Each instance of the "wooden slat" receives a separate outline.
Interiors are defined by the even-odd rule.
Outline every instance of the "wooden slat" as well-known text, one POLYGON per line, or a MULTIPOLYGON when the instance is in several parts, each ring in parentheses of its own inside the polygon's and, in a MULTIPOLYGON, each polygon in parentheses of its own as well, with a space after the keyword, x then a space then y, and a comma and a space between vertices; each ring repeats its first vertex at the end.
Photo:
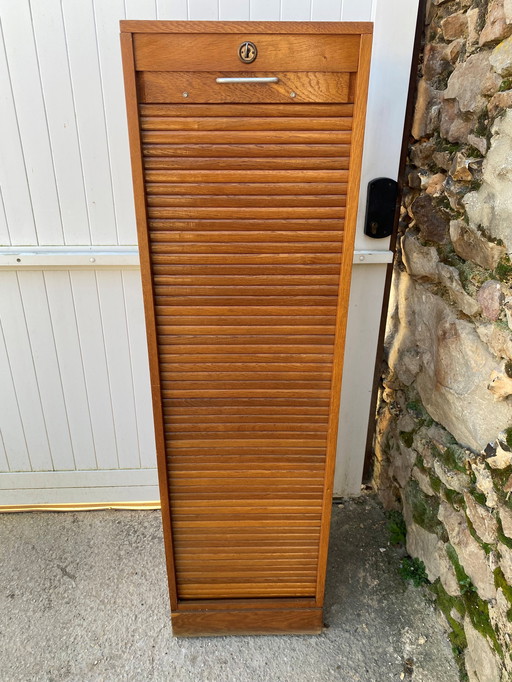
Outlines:
MULTIPOLYGON (((141 117, 153 116, 197 118, 198 117, 236 117, 248 117, 247 105, 243 104, 224 104, 221 108, 214 104, 194 104, 190 103, 182 104, 148 104, 140 103, 139 108, 141 117)), ((344 118, 353 116, 353 104, 320 104, 316 103, 304 104, 293 104, 293 110, 290 104, 263 104, 256 102, 251 103, 250 114, 251 118, 266 117, 297 117, 316 118, 329 117, 344 118)))
MULTIPOLYGON (((191 196, 185 195, 180 196, 170 195, 162 195, 152 196, 148 194, 147 203, 149 207, 187 207, 224 208, 237 207, 241 208, 254 207, 261 207, 263 196, 247 196, 242 194, 218 196, 206 195, 199 196, 195 195, 191 196)), ((265 206, 270 207, 309 207, 313 206, 332 207, 344 207, 346 203, 345 197, 341 195, 326 195, 319 197, 310 194, 306 195, 269 196, 264 198, 265 206)))
MULTIPOLYGON (((282 202, 282 195, 301 195, 306 194, 319 195, 346 195, 347 184, 339 182, 327 183, 317 183, 313 182, 301 183, 259 183, 242 182, 230 183, 199 183, 195 184, 191 183, 148 183, 146 185, 146 195, 186 195, 199 194, 203 200, 206 195, 215 195, 226 196, 241 195, 245 198, 249 195, 267 196, 272 195, 279 195, 282 202)), ((239 174, 238 180, 242 179, 239 174)))
POLYGON ((186 131, 147 130, 142 133, 142 144, 154 144, 175 145, 184 144, 239 144, 281 144, 286 145, 291 144, 306 145, 335 144, 346 145, 350 143, 351 135, 350 129, 341 131, 332 126, 333 130, 311 130, 307 131, 283 130, 268 130, 204 131, 200 130, 186 131))
MULTIPOLYGON (((281 156, 273 158, 264 156, 257 158, 223 157, 180 157, 166 156, 165 151, 155 145, 156 149, 149 151, 145 161, 145 169, 150 170, 271 170, 313 170, 317 169, 330 170, 344 170, 348 169, 349 160, 348 156, 338 155, 316 158, 310 157, 303 159, 281 156)), ((173 153, 171 148, 168 153, 173 153)))
POLYGON ((303 131, 307 130, 316 131, 333 130, 340 131, 345 130, 349 132, 352 128, 352 117, 346 117, 317 117, 317 118, 293 116, 294 111, 290 110, 290 116, 274 117, 179 117, 151 115, 140 117, 141 130, 157 131, 162 130, 185 131, 238 131, 265 130, 303 131))
MULTIPOLYGON (((144 151, 145 162, 147 162, 146 157, 171 157, 178 158, 182 157, 197 158, 210 157, 219 158, 232 157, 239 158, 253 157, 257 159, 272 157, 313 158, 324 157, 347 158, 347 153, 351 147, 347 144, 330 144, 326 143, 314 145, 292 143, 286 144, 214 144, 205 143, 201 144, 155 144, 145 144, 144 151)), ((307 169, 307 160, 303 166, 307 169)))

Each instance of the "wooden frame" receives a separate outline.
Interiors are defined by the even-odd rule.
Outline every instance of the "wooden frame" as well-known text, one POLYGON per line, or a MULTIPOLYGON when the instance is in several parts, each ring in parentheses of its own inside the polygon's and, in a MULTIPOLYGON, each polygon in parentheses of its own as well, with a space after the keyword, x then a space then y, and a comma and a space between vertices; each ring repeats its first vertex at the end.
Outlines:
POLYGON ((342 371, 359 188, 371 46, 372 23, 306 22, 178 22, 122 21, 121 38, 136 211, 147 330, 161 500, 173 624, 175 634, 183 636, 220 634, 317 633, 322 630, 322 610, 324 595, 333 480, 336 450, 342 371), (360 35, 357 75, 352 83, 354 96, 352 139, 343 238, 343 250, 340 271, 338 301, 335 326, 333 371, 331 380, 325 469, 323 483, 323 497, 315 597, 197 600, 179 600, 175 573, 165 436, 153 287, 153 270, 148 239, 148 222, 139 120, 133 36, 144 33, 177 33, 306 34, 360 35))

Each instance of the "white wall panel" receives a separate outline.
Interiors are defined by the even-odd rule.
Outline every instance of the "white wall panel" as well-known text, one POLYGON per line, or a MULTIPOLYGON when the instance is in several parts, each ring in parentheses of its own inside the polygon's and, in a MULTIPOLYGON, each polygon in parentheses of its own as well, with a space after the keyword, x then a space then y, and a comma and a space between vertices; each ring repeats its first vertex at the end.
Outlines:
POLYGON ((67 412, 62 388, 60 368, 56 352, 51 319, 46 292, 43 272, 29 271, 18 273, 18 279, 25 321, 30 344, 30 350, 37 379, 38 388, 54 470, 75 469, 74 455, 70 436, 67 412))
POLYGON ((280 10, 280 4, 279 0, 250 0, 250 20, 271 21, 279 20, 280 10))
MULTIPOLYGON (((105 118, 105 125, 110 167, 110 178, 112 185, 112 195, 110 199, 114 202, 114 212, 116 217, 117 239, 119 244, 135 244, 137 240, 135 218, 131 194, 131 171, 127 130, 121 57, 119 45, 119 19, 124 17, 124 0, 94 0, 93 5, 101 81, 103 114, 105 118)), ((136 5, 146 4, 152 10, 150 18, 155 18, 155 3, 144 0, 144 2, 139 1, 136 5)), ((138 17, 138 7, 126 4, 126 11, 134 17, 138 17)))
POLYGON ((110 165, 110 158, 104 113, 103 98, 93 7, 92 2, 69 0, 62 0, 62 6, 69 63, 84 175, 84 181, 92 244, 117 244, 117 227, 113 202, 113 195, 110 165))
POLYGON ((219 20, 219 4, 218 0, 188 0, 188 18, 191 20, 219 20))
POLYGON ((0 156, 0 182, 2 193, 3 206, 8 226, 8 230, 3 229, 3 243, 32 244, 37 244, 34 218, 25 160, 23 155, 9 67, 5 45, 2 15, 0 15, 1 42, 0 49, 0 144, 2 152, 0 156))
POLYGON ((187 0, 156 0, 157 18, 160 20, 188 20, 188 13, 187 0))
MULTIPOLYGON (((69 265, 60 251, 48 269, 37 265, 37 255, 24 270, 12 270, 16 255, 10 255, 10 268, 0 269, 0 473, 0 504, 140 500, 156 499, 155 448, 140 276, 120 254, 100 269, 101 255, 92 267, 87 256, 73 257, 74 249, 92 245, 125 248, 136 245, 136 239, 119 39, 119 19, 274 20, 376 20, 363 191, 368 178, 396 172, 417 0, 201 0, 0 0, 0 245, 69 247, 69 265), (389 135, 381 136, 383 110, 389 135)), ((342 403, 342 422, 351 427, 351 437, 340 440, 336 490, 338 494, 358 492, 369 384, 362 385, 360 367, 374 351, 378 306, 363 306, 369 279, 354 277, 354 293, 349 320, 345 390, 352 400, 342 403), (360 357, 359 335, 366 334, 365 358, 360 357)), ((387 249, 387 243, 374 244, 358 234, 357 249, 387 249)), ((377 270, 373 279, 381 286, 377 270)))
POLYGON ((94 438, 91 421, 90 408, 85 379, 80 342, 69 271, 46 271, 44 276, 49 308, 52 322, 55 350, 58 360, 72 444, 75 465, 78 470, 96 469, 98 464, 96 459, 94 438))
POLYGON ((57 192, 52 151, 49 138, 45 106, 43 101, 38 59, 35 46, 31 14, 28 0, 19 0, 15 2, 4 2, 1 19, 4 35, 6 56, 9 65, 11 85, 16 107, 17 119, 36 224, 39 243, 64 244, 59 202, 57 192))
MULTIPOLYGON (((20 291, 16 272, 1 273, 0 318, 12 376, 18 405, 23 425, 25 439, 33 471, 50 471, 54 470, 37 378, 32 354, 31 341, 28 334, 20 291)), ((7 415, 1 415, 2 419, 7 419, 7 415)))
POLYGON ((222 0, 219 5, 219 19, 225 21, 245 21, 250 19, 250 0, 222 0))
MULTIPOLYGON (((27 445, 10 365, 8 352, 0 319, 0 375, 1 379, 0 404, 1 425, 0 429, 5 455, 1 461, 2 471, 31 471, 32 469, 27 445)), ((0 282, 4 279, 0 276, 0 282)))
POLYGON ((121 271, 105 270, 96 273, 105 355, 109 381, 113 419, 118 456, 122 452, 122 466, 129 468, 140 467, 138 440, 133 384, 126 316, 126 305, 121 271))
MULTIPOLYGON (((64 242, 68 244, 87 244, 90 240, 89 224, 85 196, 82 167, 70 77, 67 58, 66 39, 60 7, 60 0, 45 0, 45 2, 33 2, 31 6, 32 23, 44 103, 51 147, 62 225, 64 242)), ((38 222, 38 231, 39 243, 44 244, 58 243, 51 240, 51 235, 45 235, 38 222)), ((37 166, 37 174, 44 170, 37 166)))
POLYGON ((114 469, 119 467, 118 453, 114 425, 109 373, 106 356, 105 342, 98 297, 96 272, 77 271, 70 273, 75 311, 87 391, 89 398, 89 410, 95 438, 95 450, 98 469, 114 469))

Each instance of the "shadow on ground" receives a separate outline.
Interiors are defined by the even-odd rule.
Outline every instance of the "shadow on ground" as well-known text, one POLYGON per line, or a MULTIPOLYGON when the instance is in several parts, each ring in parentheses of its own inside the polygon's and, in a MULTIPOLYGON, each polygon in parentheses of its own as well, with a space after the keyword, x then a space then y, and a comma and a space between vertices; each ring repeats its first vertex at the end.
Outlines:
POLYGON ((406 680, 420 682, 456 682, 458 678, 449 646, 434 611, 423 591, 405 585, 398 573, 399 553, 388 545, 385 515, 373 496, 366 496, 334 506, 325 618, 328 627, 321 636, 228 637, 181 640, 171 637, 160 512, 109 511, 105 512, 0 514, 0 682, 330 682, 406 680))

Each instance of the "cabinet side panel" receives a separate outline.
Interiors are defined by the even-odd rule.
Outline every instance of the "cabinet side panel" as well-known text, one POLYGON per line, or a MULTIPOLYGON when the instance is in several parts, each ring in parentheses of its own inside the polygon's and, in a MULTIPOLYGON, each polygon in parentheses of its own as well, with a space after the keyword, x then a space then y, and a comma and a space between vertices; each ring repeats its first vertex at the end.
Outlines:
POLYGON ((146 206, 140 137, 132 35, 128 33, 121 33, 121 44, 128 123, 135 207, 137 227, 148 347, 157 457, 163 527, 171 605, 171 610, 177 607, 177 600, 168 485, 160 388, 160 380, 158 363, 151 266, 149 252, 146 217, 146 206))

